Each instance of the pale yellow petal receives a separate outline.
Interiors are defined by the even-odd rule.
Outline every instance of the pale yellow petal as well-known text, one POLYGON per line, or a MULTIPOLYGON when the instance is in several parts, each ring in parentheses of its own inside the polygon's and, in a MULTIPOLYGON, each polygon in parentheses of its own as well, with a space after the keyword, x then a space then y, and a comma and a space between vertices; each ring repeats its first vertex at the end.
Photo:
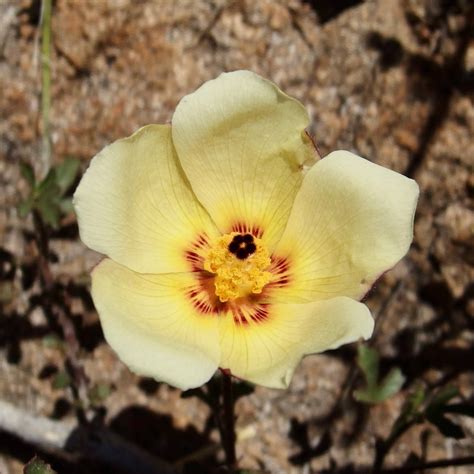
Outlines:
POLYGON ((373 329, 373 320, 367 307, 363 304, 346 297, 338 297, 333 299, 305 304, 287 304, 263 305, 266 316, 258 321, 247 318, 246 324, 239 324, 230 316, 220 319, 221 367, 229 369, 233 375, 267 387, 276 388, 286 388, 290 383, 294 370, 304 355, 321 352, 362 338, 366 339, 371 336, 373 329))
POLYGON ((220 75, 217 79, 207 82, 193 93, 183 98, 177 107, 172 120, 173 141, 181 163, 195 193, 223 234, 233 231, 263 233, 263 238, 270 248, 276 243, 284 228, 296 193, 300 186, 303 175, 302 168, 304 164, 313 163, 317 157, 314 148, 304 130, 309 122, 308 114, 302 105, 282 92, 272 83, 249 71, 238 71, 220 75))
POLYGON ((186 389, 199 386, 209 380, 218 366, 220 355, 217 327, 217 316, 198 312, 188 295, 191 289, 196 286, 196 273, 152 275, 135 273, 109 259, 105 259, 92 272, 92 296, 99 315, 106 340, 116 352, 120 359, 136 373, 163 381, 182 389, 186 389))
POLYGON ((87 246, 108 256, 135 271, 146 273, 182 272, 192 270, 192 263, 186 260, 186 252, 191 251, 199 253, 199 242, 214 236, 217 231, 212 221, 194 196, 178 163, 171 139, 170 125, 149 125, 139 130, 130 137, 119 140, 108 146, 95 156, 74 194, 74 204, 78 219, 81 238, 87 246))
POLYGON ((412 241, 414 215, 419 191, 416 182, 402 175, 377 165, 346 151, 337 151, 320 160, 306 175, 301 189, 297 197, 284 234, 274 253, 288 262, 288 284, 272 293, 272 298, 282 302, 306 302, 338 296, 347 296, 359 299, 366 293, 381 274, 392 267, 406 254, 412 241))

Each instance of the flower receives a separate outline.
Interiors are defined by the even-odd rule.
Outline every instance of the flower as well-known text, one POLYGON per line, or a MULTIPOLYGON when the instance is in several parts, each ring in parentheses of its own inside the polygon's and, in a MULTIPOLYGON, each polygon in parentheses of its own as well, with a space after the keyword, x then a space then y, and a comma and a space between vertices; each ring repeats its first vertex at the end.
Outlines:
POLYGON ((103 149, 92 161, 73 196, 82 240, 87 246, 108 256, 92 271, 92 295, 108 343, 133 371, 187 390, 205 383, 218 368, 227 369, 235 376, 267 387, 286 388, 298 363, 304 355, 316 353, 371 336, 374 322, 367 307, 359 301, 378 277, 403 257, 411 244, 418 189, 416 182, 346 151, 335 151, 319 161, 305 129, 310 121, 304 107, 268 81, 249 71, 237 71, 220 75, 181 100, 169 125, 149 125, 103 149))

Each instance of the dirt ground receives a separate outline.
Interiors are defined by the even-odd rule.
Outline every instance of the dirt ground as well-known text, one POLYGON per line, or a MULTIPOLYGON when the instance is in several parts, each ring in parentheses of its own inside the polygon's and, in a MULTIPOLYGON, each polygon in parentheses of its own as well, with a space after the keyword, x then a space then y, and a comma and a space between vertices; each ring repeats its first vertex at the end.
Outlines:
MULTIPOLYGON (((248 68, 270 79, 306 105, 313 119, 310 131, 323 155, 344 148, 416 179, 421 189, 413 244, 408 256, 380 281, 366 299, 378 322, 371 344, 381 352, 383 370, 398 365, 408 379, 399 395, 370 409, 355 402, 350 393, 361 384, 360 377, 349 377, 354 363, 355 345, 303 360, 288 391, 260 388, 237 403, 238 453, 242 467, 264 469, 272 473, 335 472, 339 469, 372 464, 376 439, 387 435, 405 397, 420 380, 429 387, 456 384, 466 400, 474 400, 474 319, 474 173, 474 43, 468 25, 468 1, 414 0, 323 1, 283 0, 55 0, 53 9, 52 94, 52 138, 55 163, 69 156, 81 158, 82 170, 102 147, 148 123, 168 123, 180 98, 223 71, 248 68)), ((38 285, 32 220, 18 218, 17 206, 28 187, 20 175, 18 162, 27 160, 41 173, 38 96, 40 91, 38 38, 39 0, 0 0, 0 397, 34 413, 64 420, 73 419, 73 396, 69 388, 53 388, 52 379, 63 370, 64 357, 60 347, 45 343, 45 337, 57 331, 37 303, 38 285)), ((179 390, 136 376, 120 363, 105 342, 87 290, 89 269, 101 258, 79 242, 74 217, 68 216, 51 238, 53 274, 70 289, 72 317, 81 341, 81 357, 91 386, 110 384, 112 391, 101 404, 106 424, 158 456, 173 462, 219 440, 215 429, 209 429, 209 408, 196 398, 181 398, 179 390)), ((474 454, 474 419, 461 419, 467 438, 457 441, 441 436, 434 428, 422 423, 405 434, 387 458, 387 465, 400 466, 411 454, 433 460, 474 454)), ((0 473, 17 474, 35 450, 9 436, 0 434, 0 473)), ((223 456, 220 450, 189 468, 189 472, 203 472, 223 456)), ((472 466, 429 471, 456 474, 472 472, 472 466)), ((97 472, 90 466, 73 472, 97 472)))

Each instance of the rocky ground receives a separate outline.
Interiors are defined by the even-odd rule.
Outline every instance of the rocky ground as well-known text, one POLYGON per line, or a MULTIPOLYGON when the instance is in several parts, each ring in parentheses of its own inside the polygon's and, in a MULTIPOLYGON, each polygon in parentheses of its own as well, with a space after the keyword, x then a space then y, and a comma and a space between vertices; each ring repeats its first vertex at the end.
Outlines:
MULTIPOLYGON (((361 380, 353 376, 354 346, 303 360, 287 392, 257 388, 252 395, 237 402, 238 452, 243 467, 262 468, 272 473, 336 472, 336 468, 371 465, 376 438, 386 436, 408 392, 420 381, 431 387, 451 383, 459 386, 463 397, 471 402, 474 392, 474 266, 473 158, 474 154, 474 44, 469 26, 468 1, 414 0, 323 1, 271 0, 56 0, 53 11, 52 92, 52 135, 54 160, 58 163, 69 155, 82 159, 83 170, 92 156, 106 144, 146 124, 168 122, 179 99, 222 71, 248 68, 268 78, 306 105, 312 117, 311 132, 323 156, 334 149, 347 149, 416 179, 421 189, 413 245, 408 256, 382 279, 366 300, 378 320, 372 344, 381 353, 383 369, 398 365, 408 379, 401 394, 369 410, 353 401, 351 393, 361 380)), ((39 292, 32 220, 18 218, 17 206, 28 188, 19 171, 19 161, 30 161, 40 174, 45 166, 40 157, 39 106, 40 79, 38 41, 39 0, 0 0, 0 397, 34 413, 65 420, 73 417, 73 396, 69 388, 53 388, 52 379, 63 370, 64 356, 60 344, 49 344, 52 327, 35 297, 39 292)), ((100 257, 80 244, 73 216, 66 217, 51 239, 53 275, 70 289, 72 319, 79 333, 82 360, 91 387, 107 384, 113 390, 101 403, 106 424, 156 454, 173 462, 219 439, 208 423, 209 410, 198 398, 181 398, 179 390, 132 375, 104 342, 87 289, 89 270, 100 257)), ((402 437, 388 457, 387 465, 401 465, 411 453, 432 460, 473 454, 474 422, 464 418, 465 440, 446 439, 427 425, 419 425, 402 437)), ((33 451, 10 436, 0 434, 0 473, 19 473, 33 451)), ((197 463, 191 472, 205 472, 222 453, 197 463)), ((449 474, 472 472, 470 467, 449 468, 449 474)))

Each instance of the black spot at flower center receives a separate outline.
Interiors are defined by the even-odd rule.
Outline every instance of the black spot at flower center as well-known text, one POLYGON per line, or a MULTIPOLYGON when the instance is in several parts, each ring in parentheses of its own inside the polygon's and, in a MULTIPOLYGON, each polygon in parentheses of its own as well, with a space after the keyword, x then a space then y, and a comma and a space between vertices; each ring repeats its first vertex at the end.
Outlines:
POLYGON ((256 246, 254 242, 254 238, 251 234, 247 234, 243 235, 239 234, 235 235, 228 247, 229 252, 233 254, 239 259, 243 260, 256 251, 256 246))

